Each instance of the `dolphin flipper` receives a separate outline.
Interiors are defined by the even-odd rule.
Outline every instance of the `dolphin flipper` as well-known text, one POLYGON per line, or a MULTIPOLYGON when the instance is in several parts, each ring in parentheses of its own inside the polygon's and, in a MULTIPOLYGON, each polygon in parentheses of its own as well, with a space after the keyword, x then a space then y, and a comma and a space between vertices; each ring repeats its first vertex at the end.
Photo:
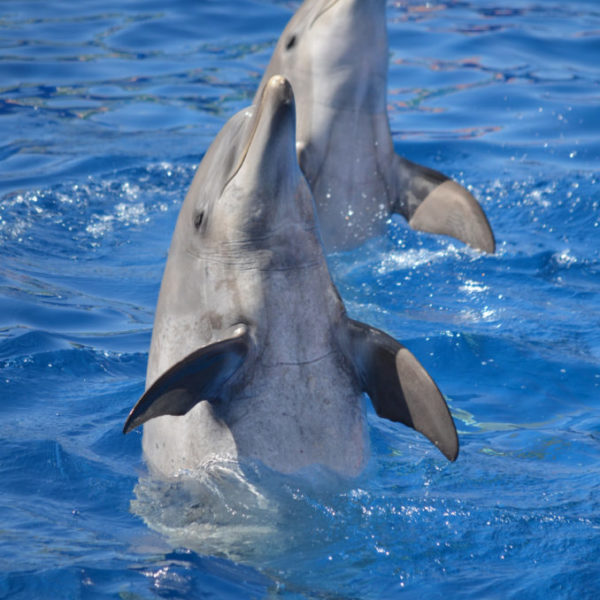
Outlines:
POLYGON ((142 396, 131 411, 124 425, 123 433, 127 433, 153 418, 166 415, 180 416, 185 414, 202 400, 210 400, 219 397, 222 387, 241 365, 248 354, 249 342, 246 327, 239 327, 232 337, 206 346, 193 352, 170 368, 153 383, 142 396))
POLYGON ((358 321, 348 320, 348 336, 341 345, 355 367, 364 391, 368 394, 378 415, 389 420, 403 423, 421 433, 431 441, 452 462, 458 457, 459 445, 456 429, 445 400, 431 377, 410 351, 384 332, 358 321))
POLYGON ((480 251, 494 253, 495 249, 495 239, 487 218, 481 206, 468 190, 439 172, 417 164, 395 154, 396 168, 396 196, 391 211, 404 215, 412 229, 433 233, 447 235, 455 238, 480 251))

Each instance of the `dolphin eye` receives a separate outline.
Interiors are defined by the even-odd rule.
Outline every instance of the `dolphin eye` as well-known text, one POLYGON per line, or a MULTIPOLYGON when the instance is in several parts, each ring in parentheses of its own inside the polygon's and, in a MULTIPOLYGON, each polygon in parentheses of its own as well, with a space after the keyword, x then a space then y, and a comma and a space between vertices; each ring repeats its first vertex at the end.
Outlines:
POLYGON ((295 44, 296 42, 296 35, 292 35, 288 40, 286 44, 286 50, 290 50, 295 44))
POLYGON ((199 230, 204 220, 204 211, 195 214, 193 222, 194 222, 194 227, 198 230, 199 230))

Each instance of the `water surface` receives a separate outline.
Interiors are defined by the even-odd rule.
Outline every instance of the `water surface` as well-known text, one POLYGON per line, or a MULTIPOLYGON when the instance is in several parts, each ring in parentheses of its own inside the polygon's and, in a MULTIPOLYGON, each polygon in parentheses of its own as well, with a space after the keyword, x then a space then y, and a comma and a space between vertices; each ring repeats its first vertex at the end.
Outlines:
POLYGON ((139 433, 121 435, 124 418, 142 390, 158 286, 176 216, 198 162, 225 120, 251 100, 278 36, 298 3, 270 0, 47 2, 4 0, 0 22, 0 597, 13 598, 535 598, 594 598, 600 583, 600 149, 600 9, 595 0, 561 3, 552 1, 388 2, 390 41, 389 108, 396 149, 407 157, 446 172, 469 187, 482 202, 497 235, 498 254, 484 257, 454 241, 413 232, 394 216, 387 236, 354 251, 330 256, 333 272, 351 316, 383 328, 405 343, 427 367, 449 400, 462 443, 460 460, 450 466, 429 443, 408 430, 369 414, 373 459, 365 476, 346 488, 326 490, 270 477, 258 468, 247 483, 226 467, 216 467, 197 488, 161 485, 145 477, 139 433))

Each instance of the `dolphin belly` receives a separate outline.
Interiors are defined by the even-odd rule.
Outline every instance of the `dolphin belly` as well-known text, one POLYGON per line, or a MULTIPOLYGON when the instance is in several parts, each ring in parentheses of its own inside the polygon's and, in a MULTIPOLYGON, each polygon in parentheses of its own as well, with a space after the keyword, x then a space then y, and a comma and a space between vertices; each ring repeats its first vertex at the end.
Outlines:
POLYGON ((184 416, 162 416, 149 421, 144 425, 143 450, 151 471, 170 477, 186 472, 193 472, 216 460, 259 461, 269 468, 282 473, 293 473, 313 465, 318 464, 344 476, 357 476, 363 469, 369 457, 369 444, 366 429, 364 398, 353 377, 338 355, 330 354, 319 359, 297 364, 278 363, 257 365, 248 378, 232 388, 230 397, 215 403, 204 401, 199 403, 184 416))

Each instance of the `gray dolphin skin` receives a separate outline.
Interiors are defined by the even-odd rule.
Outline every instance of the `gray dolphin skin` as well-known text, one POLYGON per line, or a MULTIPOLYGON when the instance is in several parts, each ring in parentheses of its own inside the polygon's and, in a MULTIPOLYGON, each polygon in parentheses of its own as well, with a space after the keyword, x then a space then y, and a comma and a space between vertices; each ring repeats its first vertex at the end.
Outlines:
POLYGON ((342 250, 358 246, 368 238, 385 233, 385 224, 391 212, 401 214, 413 229, 451 236, 479 250, 491 253, 495 251, 495 240, 485 213, 469 191, 443 174, 400 157, 394 151, 386 107, 388 59, 388 43, 384 0, 305 0, 287 25, 277 44, 256 96, 260 98, 264 87, 272 75, 281 74, 291 82, 296 97, 297 113, 297 146, 301 168, 308 180, 315 199, 325 251, 342 250))
POLYGON ((150 471, 166 478, 200 468, 213 459, 258 460, 277 472, 293 473, 316 463, 345 476, 359 475, 369 457, 369 446, 365 413, 365 392, 380 416, 410 426, 430 439, 450 461, 458 457, 458 436, 446 402, 428 373, 407 349, 383 332, 349 318, 330 277, 318 233, 312 195, 298 164, 295 148, 295 109, 293 91, 285 77, 273 76, 263 87, 262 98, 254 106, 233 116, 220 132, 202 160, 181 209, 174 232, 158 299, 147 372, 146 391, 126 419, 125 433, 144 423, 143 448, 150 471))

